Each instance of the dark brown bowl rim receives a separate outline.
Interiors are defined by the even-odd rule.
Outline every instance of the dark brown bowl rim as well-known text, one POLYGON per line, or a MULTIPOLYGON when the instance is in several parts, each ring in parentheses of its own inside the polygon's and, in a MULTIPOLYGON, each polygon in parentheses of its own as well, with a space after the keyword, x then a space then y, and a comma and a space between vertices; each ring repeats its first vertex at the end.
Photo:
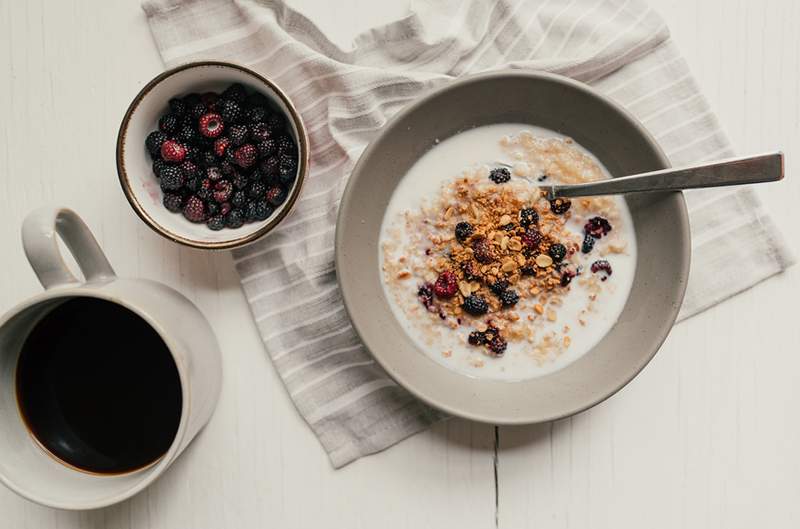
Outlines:
POLYGON ((174 242, 187 246, 201 249, 222 250, 240 247, 253 242, 269 232, 282 221, 291 210, 300 194, 309 166, 309 141, 302 118, 289 97, 273 82, 245 66, 225 61, 197 61, 183 64, 163 72, 152 79, 139 91, 130 104, 121 122, 116 143, 116 162, 119 181, 126 198, 136 213, 153 231, 174 242), (285 104, 291 118, 298 130, 298 155, 299 161, 297 178, 291 193, 287 198, 287 202, 275 217, 258 230, 247 235, 225 241, 213 242, 205 242, 187 238, 165 229, 148 214, 131 191, 130 184, 124 161, 125 142, 130 119, 143 99, 153 88, 164 80, 182 71, 198 67, 210 67, 230 68, 241 71, 268 86, 285 104))

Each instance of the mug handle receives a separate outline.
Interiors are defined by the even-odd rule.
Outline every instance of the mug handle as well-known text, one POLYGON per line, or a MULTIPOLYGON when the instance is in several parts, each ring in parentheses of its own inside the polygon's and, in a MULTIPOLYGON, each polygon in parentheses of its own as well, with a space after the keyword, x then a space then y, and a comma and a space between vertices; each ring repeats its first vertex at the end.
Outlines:
POLYGON ((45 207, 31 212, 22 223, 22 240, 25 253, 30 264, 45 289, 63 286, 74 286, 82 283, 70 271, 62 257, 58 245, 56 235, 60 236, 74 257, 87 283, 102 282, 110 280, 116 277, 115 273, 90 230, 80 217, 72 209, 45 207))

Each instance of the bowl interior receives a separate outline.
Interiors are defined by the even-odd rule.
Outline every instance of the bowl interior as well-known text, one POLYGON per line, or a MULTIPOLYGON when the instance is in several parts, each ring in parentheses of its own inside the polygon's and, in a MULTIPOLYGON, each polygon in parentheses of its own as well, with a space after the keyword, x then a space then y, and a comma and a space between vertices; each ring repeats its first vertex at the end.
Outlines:
MULTIPOLYGON (((542 377, 514 382, 473 378, 455 372, 433 361, 405 334, 383 294, 378 241, 382 217, 394 189, 409 168, 435 142, 469 128, 492 123, 527 123, 552 129, 575 139, 599 158, 613 175, 624 175, 667 167, 666 158, 642 127, 617 106, 583 85, 555 75, 514 72, 472 76, 437 91, 408 107, 389 124, 363 154, 348 183, 341 206, 336 243, 337 271, 348 313, 365 344, 390 375, 421 399, 452 414, 487 422, 517 424, 550 420, 586 409, 613 394, 637 374, 657 351, 673 324, 683 298, 688 272, 690 247, 686 208, 681 193, 631 195, 626 198, 634 220, 638 258, 632 290, 618 321, 597 346, 563 369, 542 377)), ((460 167, 455 159, 454 172, 460 167)))
POLYGON ((298 146, 298 174, 302 175, 307 165, 305 141, 301 141, 304 134, 285 101, 272 87, 247 70, 232 66, 215 63, 201 64, 173 70, 144 88, 133 102, 123 123, 118 142, 118 170, 125 193, 135 210, 151 228, 174 241, 198 247, 230 247, 249 242, 259 235, 265 233, 285 215, 299 192, 302 178, 296 178, 285 202, 266 220, 247 224, 237 229, 210 230, 203 224, 192 223, 178 213, 169 212, 162 205, 162 193, 157 179, 152 171, 152 160, 144 145, 147 135, 158 128, 158 119, 167 111, 169 98, 195 92, 200 93, 208 91, 220 92, 235 82, 242 83, 249 91, 259 91, 270 100, 274 108, 284 114, 290 133, 298 146))

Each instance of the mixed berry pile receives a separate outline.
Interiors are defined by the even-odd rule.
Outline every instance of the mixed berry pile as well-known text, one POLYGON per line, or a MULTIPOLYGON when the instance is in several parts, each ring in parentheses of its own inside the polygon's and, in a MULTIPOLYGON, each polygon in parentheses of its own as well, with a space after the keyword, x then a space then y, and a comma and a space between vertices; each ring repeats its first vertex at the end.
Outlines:
POLYGON ((233 84, 220 94, 212 92, 175 97, 169 101, 169 111, 159 119, 158 129, 147 136, 145 145, 153 160, 153 170, 163 192, 163 204, 169 211, 182 214, 192 223, 205 223, 212 230, 241 227, 244 223, 265 220, 285 201, 296 177, 298 158, 296 143, 288 132, 285 116, 271 108, 268 99, 258 92, 248 93, 242 84, 233 84))

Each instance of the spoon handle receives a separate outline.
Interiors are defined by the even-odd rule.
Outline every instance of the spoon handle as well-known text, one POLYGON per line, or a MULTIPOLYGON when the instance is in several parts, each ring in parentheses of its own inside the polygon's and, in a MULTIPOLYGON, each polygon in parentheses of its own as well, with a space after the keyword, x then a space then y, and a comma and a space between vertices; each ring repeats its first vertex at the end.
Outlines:
POLYGON ((783 152, 774 152, 760 155, 728 159, 685 168, 671 168, 628 176, 593 182, 570 185, 554 185, 547 188, 549 198, 562 197, 575 197, 629 193, 634 192, 663 191, 759 183, 782 180, 784 173, 783 152))

